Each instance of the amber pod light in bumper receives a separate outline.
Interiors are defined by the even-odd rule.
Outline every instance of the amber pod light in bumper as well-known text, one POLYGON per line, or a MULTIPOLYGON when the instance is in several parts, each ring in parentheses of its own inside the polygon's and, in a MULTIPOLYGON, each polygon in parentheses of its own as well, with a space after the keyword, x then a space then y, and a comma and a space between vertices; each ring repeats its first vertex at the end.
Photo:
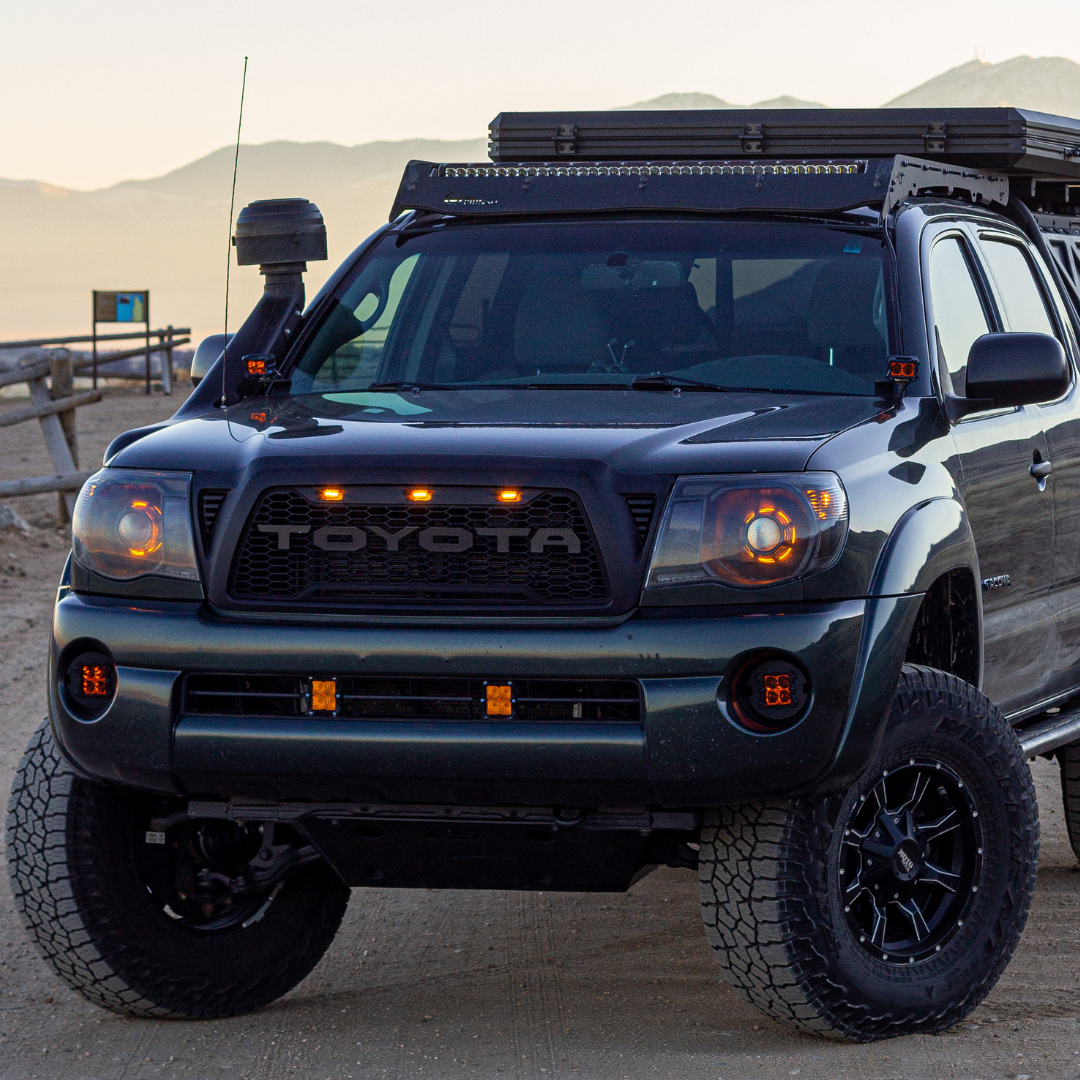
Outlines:
POLYGON ((847 533, 848 515, 846 495, 838 477, 830 472, 741 476, 683 477, 677 482, 662 521, 647 584, 653 587, 712 581, 743 589, 774 585, 829 568, 840 556, 847 533))

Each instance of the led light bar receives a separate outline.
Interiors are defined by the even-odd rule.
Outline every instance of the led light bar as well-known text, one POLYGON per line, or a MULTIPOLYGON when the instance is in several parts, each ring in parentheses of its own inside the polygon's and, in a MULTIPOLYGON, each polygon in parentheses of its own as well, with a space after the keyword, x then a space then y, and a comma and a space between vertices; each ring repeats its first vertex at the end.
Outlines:
POLYGON ((634 177, 667 176, 746 176, 845 175, 864 172, 868 163, 864 160, 851 162, 750 163, 708 162, 684 163, 594 163, 573 165, 551 164, 527 165, 439 165, 440 175, 450 178, 465 177, 591 177, 630 176, 634 177))
POLYGON ((839 211, 882 202, 888 192, 894 164, 893 158, 811 159, 583 162, 455 163, 410 162, 405 171, 391 215, 391 221, 404 210, 415 209, 457 215, 484 215, 657 210, 683 210, 704 212, 754 210, 839 211))

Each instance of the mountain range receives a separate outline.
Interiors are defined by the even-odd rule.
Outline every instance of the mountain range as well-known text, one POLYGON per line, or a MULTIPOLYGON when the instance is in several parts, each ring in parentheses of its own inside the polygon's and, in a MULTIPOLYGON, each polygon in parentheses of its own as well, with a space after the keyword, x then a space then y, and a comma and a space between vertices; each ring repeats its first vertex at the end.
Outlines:
MULTIPOLYGON (((37 181, 0 180, 0 240, 5 257, 0 264, 0 341, 88 330, 91 289, 150 289, 153 323, 192 326, 196 339, 222 327, 230 187, 234 149, 228 146, 157 178, 124 182, 96 191, 76 191, 37 181)), ((321 207, 328 226, 329 261, 312 265, 307 276, 309 296, 357 243, 385 220, 404 165, 411 158, 435 160, 485 160, 486 138, 453 142, 418 139, 347 146, 324 142, 276 142, 240 146, 237 208, 254 199, 303 195, 321 207)), ((1080 66, 1069 59, 1022 57, 995 64, 972 61, 950 70, 886 103, 884 107, 1012 105, 1080 117, 1080 66)), ((256 267, 232 268, 230 322, 235 327, 257 298, 262 286, 256 267)), ((739 107, 707 93, 670 93, 620 109, 717 109, 739 107)), ((817 103, 784 97, 756 102, 751 108, 821 108, 817 103)))

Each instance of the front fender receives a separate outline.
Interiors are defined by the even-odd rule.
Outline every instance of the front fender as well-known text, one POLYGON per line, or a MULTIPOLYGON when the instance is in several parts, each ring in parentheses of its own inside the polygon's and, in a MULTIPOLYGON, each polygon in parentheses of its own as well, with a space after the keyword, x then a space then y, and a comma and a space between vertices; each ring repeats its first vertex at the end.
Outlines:
MULTIPOLYGON (((844 728, 832 761, 812 787, 815 795, 843 789, 862 772, 879 750, 900 673, 906 654, 914 623, 926 591, 944 573, 959 568, 971 571, 975 581, 979 581, 977 553, 965 510, 956 499, 943 497, 927 501, 909 509, 897 524, 883 548, 872 575, 870 596, 861 636, 859 653, 844 728)), ((977 604, 979 642, 982 638, 981 604, 977 604)))
POLYGON ((925 592, 943 573, 956 568, 969 568, 978 582, 978 560, 972 532, 963 506, 954 498, 942 497, 929 500, 910 508, 901 518, 881 551, 871 577, 869 596, 894 596, 925 592))

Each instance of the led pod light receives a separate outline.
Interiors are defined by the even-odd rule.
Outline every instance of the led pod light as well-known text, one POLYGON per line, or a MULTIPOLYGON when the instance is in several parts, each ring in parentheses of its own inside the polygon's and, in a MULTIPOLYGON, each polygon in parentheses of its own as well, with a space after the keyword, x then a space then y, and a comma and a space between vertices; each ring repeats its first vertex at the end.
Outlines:
POLYGON ((126 581, 150 575, 196 582, 199 578, 195 555, 190 507, 190 474, 113 468, 104 468, 88 479, 81 490, 74 510, 72 526, 74 560, 86 570, 113 580, 126 581))
POLYGON ((849 528, 846 495, 838 477, 830 472, 731 476, 686 477, 678 479, 661 524, 647 583, 653 587, 713 581, 743 589, 775 585, 827 569, 838 560, 849 528))

